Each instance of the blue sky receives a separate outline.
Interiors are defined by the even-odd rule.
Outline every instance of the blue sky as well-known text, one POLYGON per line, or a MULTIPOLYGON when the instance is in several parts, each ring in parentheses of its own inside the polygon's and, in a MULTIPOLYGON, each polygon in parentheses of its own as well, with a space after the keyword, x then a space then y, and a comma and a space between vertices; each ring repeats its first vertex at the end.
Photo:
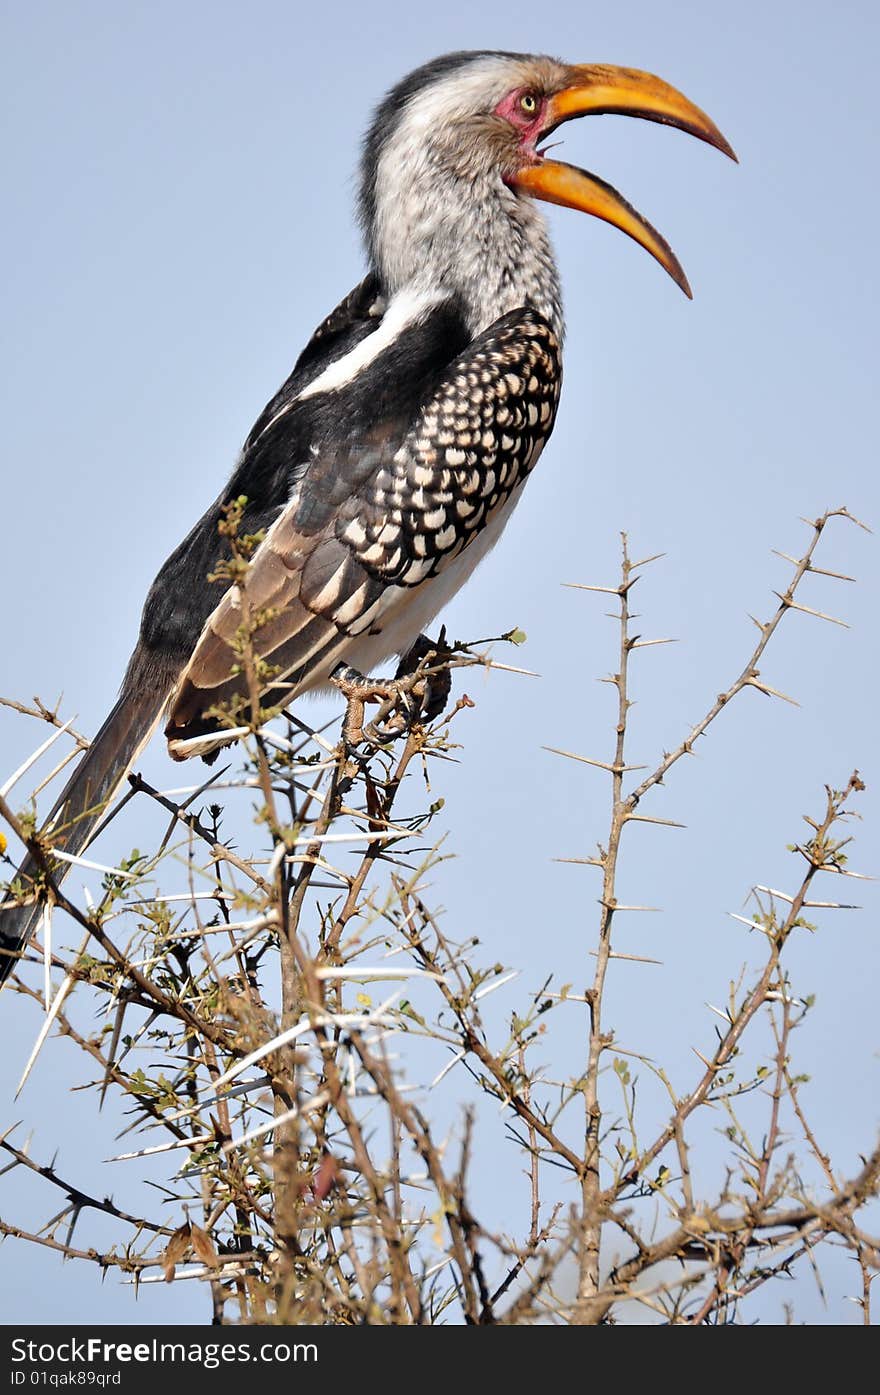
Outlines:
MULTIPOLYGON (((2 694, 63 701, 90 732, 109 708, 135 637, 142 598, 159 564, 217 492, 251 423, 288 371, 309 331, 363 273, 352 209, 359 139, 375 100, 406 70, 451 47, 500 47, 647 68, 670 80, 711 113, 739 153, 740 168, 677 132, 611 117, 566 127, 564 156, 615 183, 671 241, 695 289, 692 304, 636 246, 609 228, 561 209, 550 212, 569 320, 563 401, 555 435, 500 546, 448 612, 449 629, 465 638, 520 626, 530 637, 520 659, 542 678, 470 683, 477 707, 462 723, 463 759, 443 790, 450 851, 435 892, 460 935, 477 931, 489 954, 523 970, 523 983, 586 981, 597 891, 583 870, 551 865, 551 857, 588 855, 607 826, 603 778, 544 753, 547 744, 607 757, 612 737, 611 690, 592 681, 612 669, 614 635, 599 603, 559 583, 614 581, 622 528, 638 554, 667 554, 640 586, 645 633, 677 636, 679 644, 645 652, 638 667, 633 749, 646 762, 675 743, 738 672, 753 643, 747 612, 767 617, 788 571, 769 549, 797 552, 807 533, 799 518, 839 504, 878 524, 876 430, 878 9, 870 3, 713 5, 622 0, 613 6, 449 0, 426 11, 389 0, 319 7, 274 3, 7 3, 0 38, 5 170, 3 400, 2 694)), ((754 881, 787 886, 800 819, 857 765, 867 781, 853 866, 878 872, 877 619, 880 581, 876 539, 839 525, 826 538, 825 565, 858 576, 856 588, 814 578, 806 601, 845 617, 850 631, 794 615, 769 653, 764 678, 801 701, 797 709, 746 692, 650 810, 688 825, 687 831, 640 830, 626 858, 624 896, 665 909, 620 930, 621 949, 663 959, 663 968, 632 966, 613 980, 608 1003, 621 1040, 659 1056, 686 1082, 693 1048, 712 1034, 704 1000, 717 1000, 752 948, 729 921, 754 881)), ((818 993, 817 1010, 797 1044, 818 1126, 842 1169, 852 1168, 877 1131, 877 895, 867 883, 862 914, 825 922, 791 957, 799 990, 818 993)), ((91 1099, 67 1092, 81 1064, 61 1045, 14 1107, 10 1097, 38 1025, 35 1014, 3 995, 2 1120, 27 1119, 37 1155, 59 1154, 72 1177, 121 1196, 131 1184, 97 1163, 111 1151, 112 1121, 92 1135, 91 1099)), ((25 1248, 7 1243, 1 1281, 5 1321, 176 1320, 203 1315, 195 1285, 145 1294, 134 1311, 130 1291, 25 1248)), ((854 1321, 846 1273, 833 1262, 827 1308, 806 1279, 796 1297, 809 1322, 854 1321)), ((0 779, 28 753, 41 734, 0 710, 0 779)), ((516 1157, 500 1154, 499 1207, 511 1206, 523 1185, 516 1157)), ((573 1072, 582 1024, 572 1024, 553 1045, 573 1072)), ((157 745, 149 769, 168 782, 169 764, 157 745)))

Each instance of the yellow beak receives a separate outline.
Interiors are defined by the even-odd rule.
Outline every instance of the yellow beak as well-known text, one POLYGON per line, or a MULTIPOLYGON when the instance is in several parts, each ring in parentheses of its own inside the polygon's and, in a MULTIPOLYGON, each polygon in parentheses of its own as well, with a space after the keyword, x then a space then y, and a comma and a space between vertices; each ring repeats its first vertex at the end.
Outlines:
MULTIPOLYGON (((612 113, 627 115, 671 125, 699 138, 736 160, 735 152, 709 117, 676 89, 650 73, 605 65, 580 65, 569 68, 570 84, 550 97, 541 136, 542 140, 563 122, 581 115, 612 113)), ((668 243, 613 187, 589 173, 567 164, 540 158, 523 166, 509 181, 514 188, 538 198, 585 212, 607 221, 637 241, 663 266, 689 298, 692 294, 683 269, 668 243)))

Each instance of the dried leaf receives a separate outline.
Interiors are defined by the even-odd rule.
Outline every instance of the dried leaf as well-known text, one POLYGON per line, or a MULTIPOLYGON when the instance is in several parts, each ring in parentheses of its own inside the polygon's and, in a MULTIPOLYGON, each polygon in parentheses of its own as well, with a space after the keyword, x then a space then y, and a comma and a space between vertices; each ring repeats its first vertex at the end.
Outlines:
POLYGON ((166 1282, 170 1282, 174 1279, 176 1266, 184 1257, 190 1245, 190 1226, 186 1224, 177 1229, 170 1238, 162 1257, 162 1266, 166 1282))
POLYGON ((213 1268, 219 1266, 220 1262, 219 1256, 210 1235, 203 1229, 195 1223, 191 1223, 190 1234, 193 1251, 197 1258, 208 1267, 213 1268))

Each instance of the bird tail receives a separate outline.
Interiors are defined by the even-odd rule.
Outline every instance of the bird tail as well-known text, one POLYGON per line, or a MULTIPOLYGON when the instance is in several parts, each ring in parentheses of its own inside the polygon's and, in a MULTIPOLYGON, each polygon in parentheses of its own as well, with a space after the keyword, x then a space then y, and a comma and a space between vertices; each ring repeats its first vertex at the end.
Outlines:
MULTIPOLYGON (((52 846, 75 856, 83 851, 130 769, 154 731, 167 695, 167 686, 152 683, 136 688, 127 681, 117 702, 57 800, 44 828, 51 833, 52 846)), ((44 903, 34 889, 42 868, 30 852, 15 875, 21 895, 7 898, 0 908, 0 987, 5 982, 28 943, 42 913, 44 903)), ((48 852, 48 863, 56 886, 71 868, 68 862, 54 858, 48 852)))

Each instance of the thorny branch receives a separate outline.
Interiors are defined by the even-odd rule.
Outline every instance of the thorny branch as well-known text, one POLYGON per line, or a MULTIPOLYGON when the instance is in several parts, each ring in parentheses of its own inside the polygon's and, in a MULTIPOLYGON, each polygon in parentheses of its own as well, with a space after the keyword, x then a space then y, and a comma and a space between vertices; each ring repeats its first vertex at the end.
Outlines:
MULTIPOLYGON (((41 1227, 0 1220, 0 1234, 129 1275, 136 1284, 193 1277, 209 1286, 214 1321, 426 1324, 620 1321, 635 1301, 663 1322, 690 1325, 739 1321, 757 1290, 818 1260, 824 1242, 844 1246, 857 1262, 862 1320, 870 1322, 870 1288, 880 1257, 869 1208, 880 1193, 880 1148, 867 1150, 860 1170, 849 1178, 834 1166, 811 1121, 791 1052, 812 1000, 797 996, 786 967, 786 949, 812 907, 833 908, 813 891, 819 874, 850 877, 841 830, 863 785, 857 773, 826 799, 798 853, 804 870, 793 893, 755 891, 757 909, 746 923, 761 936, 762 961, 732 989, 713 1045, 687 1090, 678 1092, 660 1066, 617 1043, 606 1019, 606 986, 615 961, 630 959, 612 946, 618 910, 617 884, 625 830, 632 822, 672 823, 643 812, 643 803, 745 687, 778 697, 758 668, 784 616, 794 609, 834 620, 801 604, 799 586, 807 573, 837 577, 813 561, 827 523, 852 516, 842 508, 821 515, 772 616, 742 670, 683 739, 630 789, 627 744, 634 652, 657 642, 632 633, 631 591, 653 558, 632 562, 625 536, 619 585, 583 588, 617 596, 614 745, 609 761, 559 752, 611 775, 610 821, 597 857, 570 859, 600 868, 602 884, 591 984, 582 996, 544 981, 502 1031, 484 999, 510 982, 503 964, 480 965, 474 941, 456 939, 429 902, 428 875, 443 864, 432 780, 458 749, 453 740, 471 700, 463 695, 441 719, 424 721, 418 704, 445 668, 500 667, 491 647, 439 643, 404 677, 348 689, 349 711, 336 744, 288 713, 260 707, 265 678, 252 641, 265 616, 245 614, 238 641, 248 697, 217 719, 241 736, 244 771, 227 779, 227 767, 178 797, 132 775, 128 796, 104 822, 115 835, 132 800, 162 816, 166 830, 155 855, 124 858, 104 876, 100 895, 81 909, 52 876, 51 840, 0 795, 0 818, 33 855, 51 918, 74 923, 88 937, 73 955, 47 943, 33 945, 11 983, 28 1000, 41 1004, 52 974, 64 976, 46 1022, 98 1068, 86 1088, 124 1103, 137 1144, 107 1163, 131 1168, 147 1157, 169 1162, 158 1211, 130 1212, 68 1180, 8 1133, 0 1141, 10 1167, 64 1193, 64 1206, 41 1227), (484 1223, 484 1134, 499 1107, 517 1168, 525 1158, 522 1216, 499 1233, 484 1223), (547 1019, 565 1004, 587 1008, 583 1063, 544 1063, 547 1019), (715 1190, 707 1194, 698 1122, 708 1110, 725 1112, 730 1160, 715 1190), (114 1248, 74 1248, 73 1233, 83 1213, 96 1210, 121 1234, 114 1248), (450 1089, 456 1103, 468 1092, 456 1141, 439 1131, 432 1103, 450 1089), (664 1122, 648 1128, 637 1073, 641 1068, 670 1101, 664 1122), (758 1021, 770 1026, 772 1053, 745 1057, 758 1021), (28 965, 45 955, 39 989, 30 983, 28 965), (378 717, 365 723, 364 694, 380 701, 378 717), (256 819, 242 839, 242 812, 256 819)), ((4 706, 70 734, 57 709, 8 701, 4 706)), ((227 520, 235 575, 246 575, 252 539, 238 540, 233 516, 227 520)), ((42 1029, 24 1083, 50 1032, 42 1029)))

